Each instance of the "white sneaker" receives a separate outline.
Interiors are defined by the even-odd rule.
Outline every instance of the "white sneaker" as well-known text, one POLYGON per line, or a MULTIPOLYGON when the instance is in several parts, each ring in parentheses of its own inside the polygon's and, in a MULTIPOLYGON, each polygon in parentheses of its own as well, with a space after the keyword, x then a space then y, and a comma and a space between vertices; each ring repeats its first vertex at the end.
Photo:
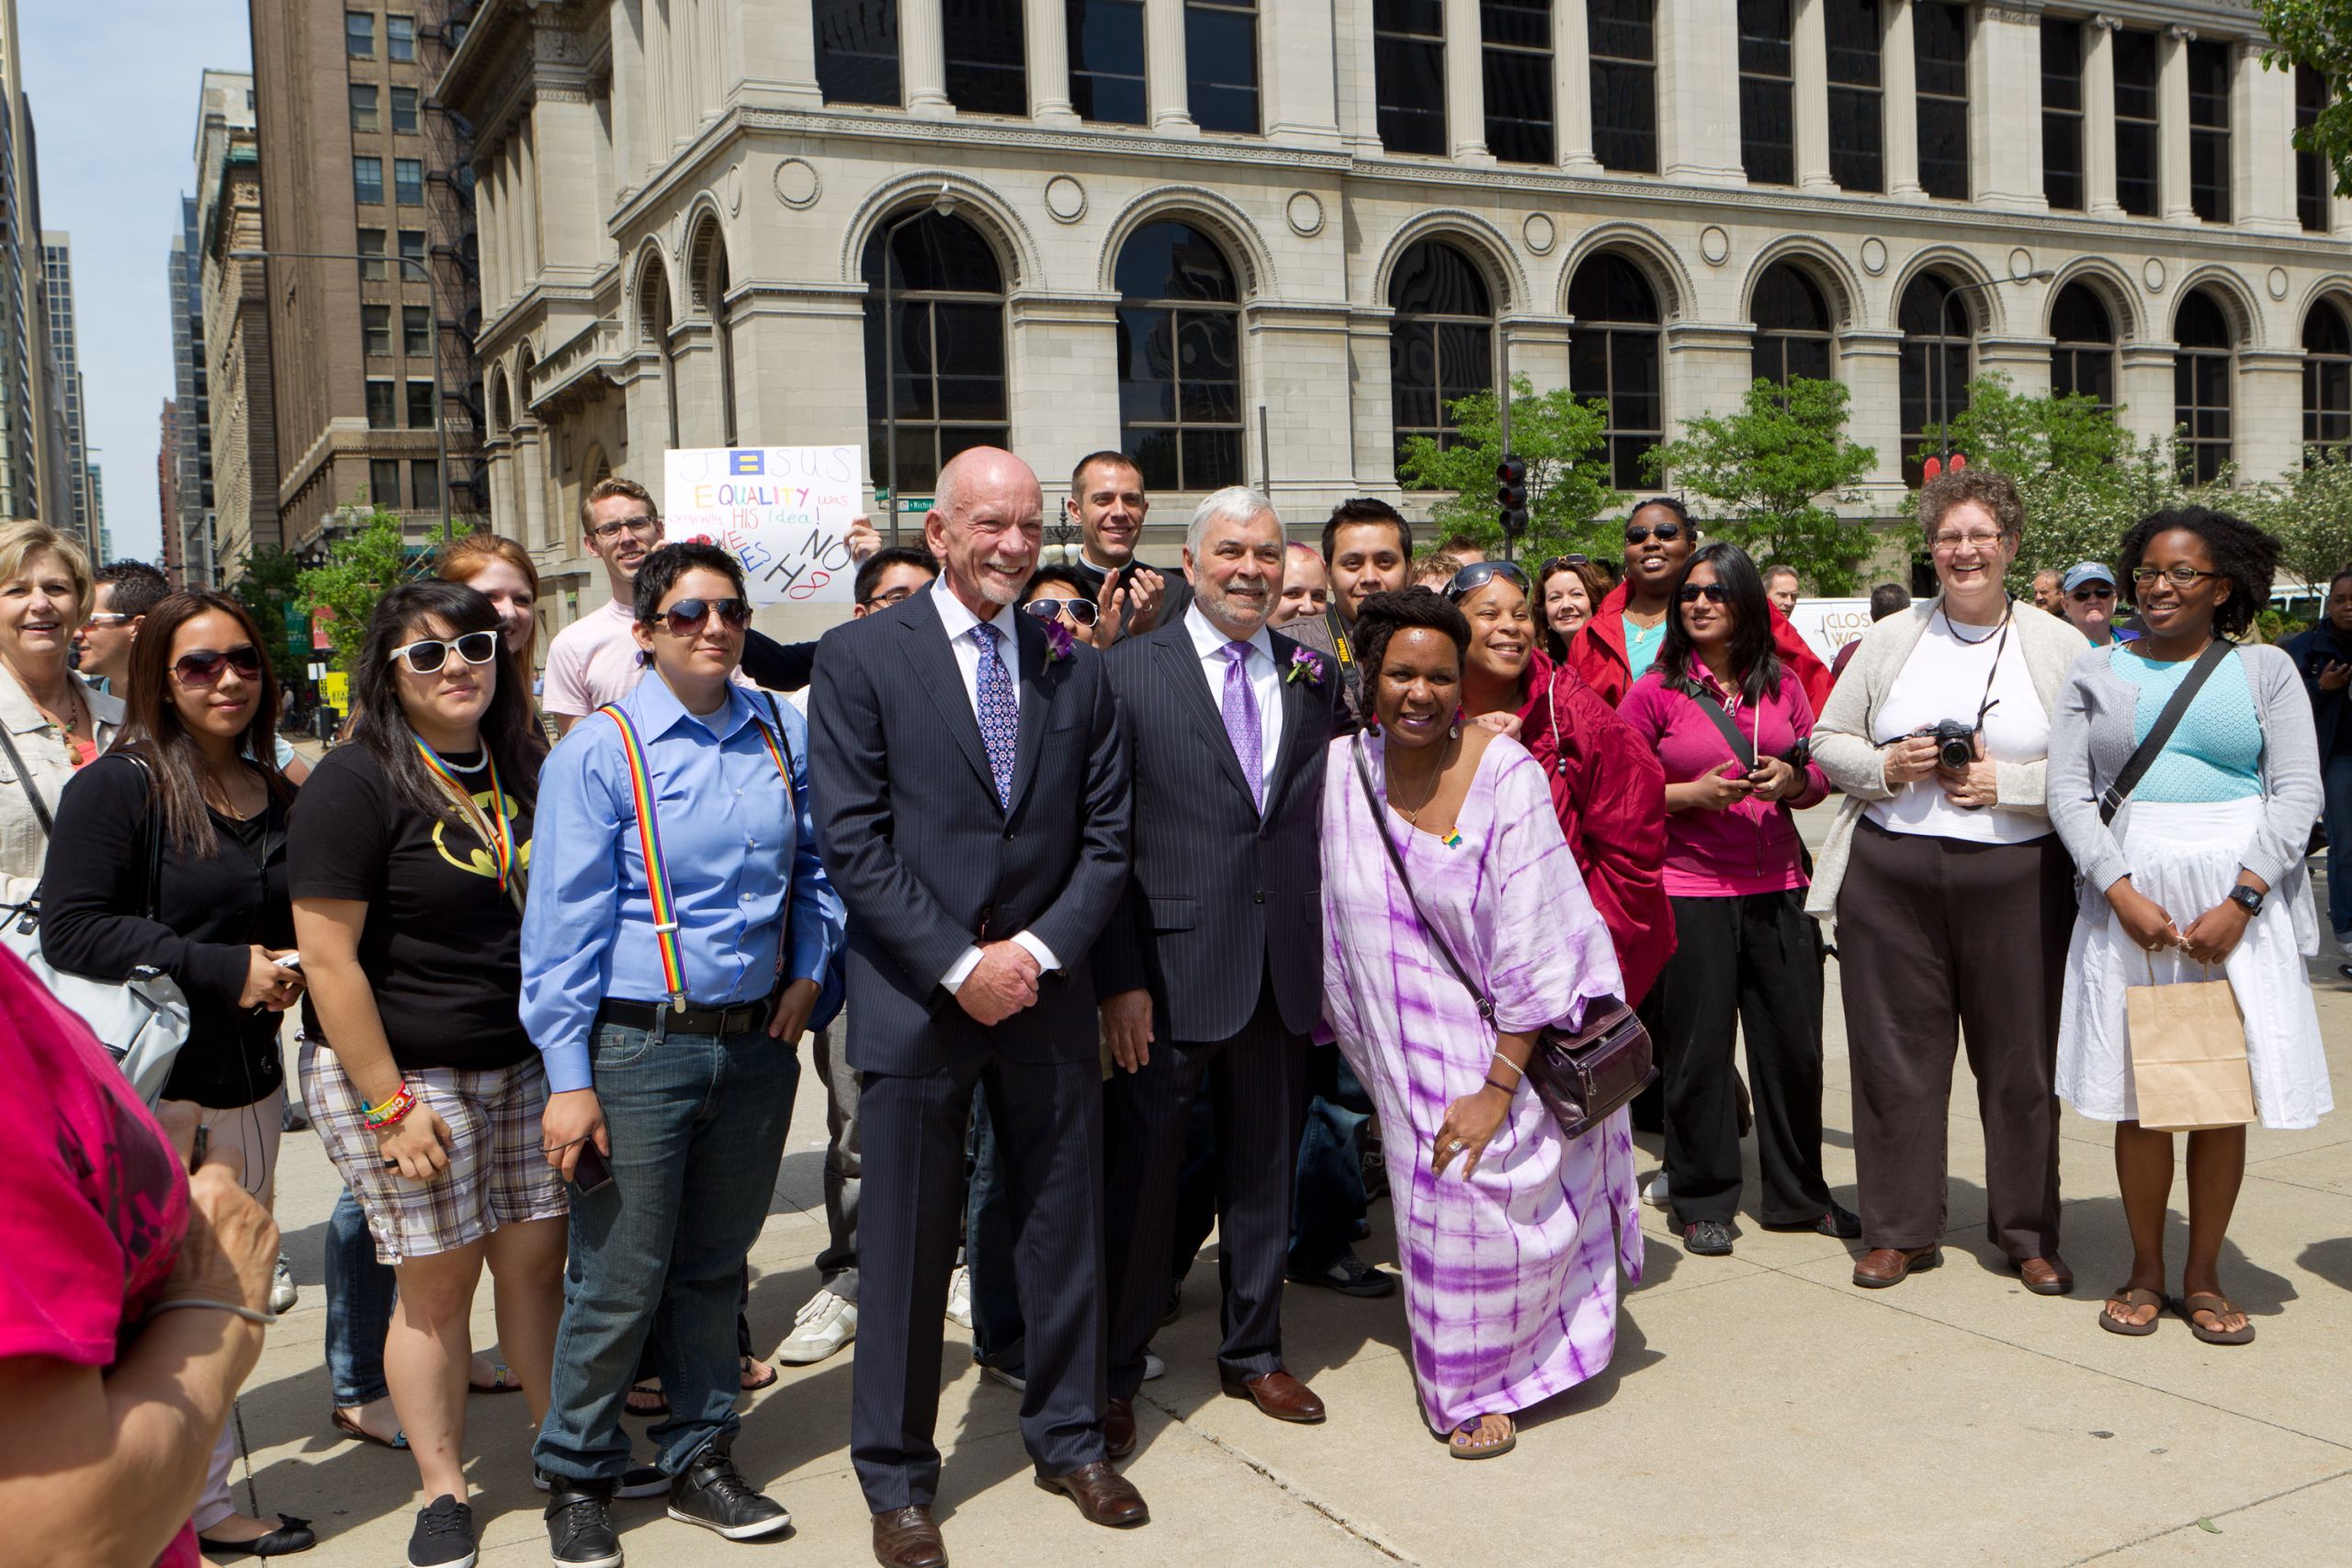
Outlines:
POLYGON ((1165 1362, 1154 1353, 1146 1351, 1142 1379, 1146 1382, 1154 1381, 1162 1377, 1166 1370, 1165 1362))
POLYGON ((982 1365, 981 1375, 986 1380, 994 1382, 1016 1393, 1025 1392, 1026 1382, 1025 1374, 1013 1372, 992 1365, 982 1365))
POLYGON ((774 1353, 775 1361, 796 1366, 814 1364, 830 1357, 854 1339, 857 1321, 857 1305, 822 1286, 797 1313, 794 1330, 774 1353))
POLYGON ((299 1291, 291 1277, 289 1264, 282 1253, 277 1260, 268 1304, 271 1313, 283 1314, 291 1310, 299 1302, 299 1291))
POLYGON ((958 1265, 951 1277, 945 1317, 968 1332, 974 1327, 968 1268, 958 1265))
POLYGON ((1669 1204, 1670 1195, 1667 1172, 1661 1169, 1652 1179, 1645 1190, 1643 1194, 1645 1201, 1656 1206, 1666 1207, 1669 1204))

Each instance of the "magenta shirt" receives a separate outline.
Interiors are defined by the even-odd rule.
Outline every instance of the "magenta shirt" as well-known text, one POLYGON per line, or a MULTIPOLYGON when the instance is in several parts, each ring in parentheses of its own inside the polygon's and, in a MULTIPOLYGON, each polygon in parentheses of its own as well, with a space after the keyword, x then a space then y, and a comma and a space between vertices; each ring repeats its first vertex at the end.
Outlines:
MULTIPOLYGON (((1670 897, 1731 897, 1799 889, 1808 886, 1792 811, 1825 799, 1830 786, 1818 766, 1807 761, 1799 795, 1777 803, 1746 799, 1720 812, 1694 808, 1668 814, 1664 888, 1670 897)), ((1619 717, 1657 750, 1669 784, 1686 783, 1739 760, 1719 729, 1693 698, 1668 688, 1655 669, 1635 683, 1619 708, 1619 717)), ((1753 708, 1724 692, 1694 657, 1691 676, 1715 694, 1743 735, 1755 735, 1760 716, 1759 757, 1777 757, 1811 734, 1815 715, 1799 680, 1784 667, 1778 692, 1753 708)))

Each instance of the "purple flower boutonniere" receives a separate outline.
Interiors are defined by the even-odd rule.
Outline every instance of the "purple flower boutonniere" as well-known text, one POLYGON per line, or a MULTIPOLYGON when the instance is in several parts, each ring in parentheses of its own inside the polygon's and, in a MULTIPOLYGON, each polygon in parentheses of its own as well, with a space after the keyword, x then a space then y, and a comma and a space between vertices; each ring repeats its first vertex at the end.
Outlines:
POLYGON ((1295 649, 1289 666, 1284 674, 1286 683, 1295 683, 1303 681, 1311 687, 1319 688, 1324 679, 1323 660, 1316 652, 1303 647, 1295 649))
POLYGON ((1072 632, 1057 618, 1042 623, 1046 640, 1046 663, 1049 666, 1057 661, 1070 659, 1074 654, 1076 640, 1072 632))

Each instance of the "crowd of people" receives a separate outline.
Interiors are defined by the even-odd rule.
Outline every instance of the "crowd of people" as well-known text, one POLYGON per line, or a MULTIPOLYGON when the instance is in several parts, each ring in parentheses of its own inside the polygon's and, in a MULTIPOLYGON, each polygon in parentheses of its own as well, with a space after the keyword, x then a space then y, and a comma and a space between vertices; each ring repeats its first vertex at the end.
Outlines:
MULTIPOLYGON (((2332 1105, 2304 958, 2320 940, 2304 860, 2324 802, 2331 871, 2352 847, 2352 568, 2330 588, 2324 622, 2283 649, 2248 639, 2276 575, 2277 541, 2203 508, 2158 513, 2021 604, 2006 586, 2030 523, 2009 479, 1973 468, 1929 481, 1918 514, 1937 592, 1873 592, 1871 628, 1826 666, 1788 620, 1803 585, 1657 496, 1629 512, 1621 559, 1495 560, 1461 536, 1416 553, 1413 525, 1383 500, 1344 501, 1305 544, 1261 492, 1234 486, 1197 503, 1175 568, 1137 558, 1150 499, 1131 457, 1089 453, 1068 482, 1073 558, 1044 560, 1045 487, 1012 453, 978 447, 944 466, 920 549, 855 529, 852 615, 814 644, 764 637, 737 560, 707 542, 669 540, 651 494, 621 478, 589 490, 580 525, 613 597, 555 637, 534 705, 535 568, 514 542, 475 535, 379 602, 357 662, 348 733, 312 768, 284 750, 267 636, 237 599, 87 559, 37 523, 0 527, 0 878, 50 965, 102 980, 167 976, 188 1014, 157 1114, 15 957, 0 957, 0 1079, 36 1124, 0 1213, 0 1491, 87 1535, 100 1562, 189 1563, 196 1548, 279 1556, 315 1543, 306 1521, 234 1511, 230 1400, 290 1294, 268 1213, 283 1129, 307 1116, 345 1185, 326 1236, 327 1354, 337 1431, 408 1454, 421 1484, 411 1568, 476 1562, 465 1413, 470 1391, 520 1391, 555 1563, 617 1565, 616 1499, 663 1497, 670 1518, 744 1541, 790 1526, 732 1460, 742 1393, 855 1346, 848 1450, 885 1568, 944 1568, 936 1423, 947 1322, 968 1327, 982 1374, 1014 1390, 1037 1483, 1103 1527, 1144 1525, 1136 1401, 1210 1226, 1218 1231, 1219 1385, 1272 1420, 1316 1425, 1330 1412, 1283 1354, 1284 1288, 1403 1298, 1421 1420, 1457 1460, 1510 1452, 1521 1412, 1608 1366, 1623 1278, 1642 1277, 1635 1128, 1664 1134, 1655 1200, 1692 1257, 1732 1254, 1741 1219, 1855 1241, 1854 1284, 1882 1290, 1941 1261, 1954 1055, 1966 1049, 1984 1124, 1988 1236, 2033 1293, 2061 1295, 2058 1105, 2111 1123, 2134 1263, 2097 1314, 2103 1330, 2143 1337, 2168 1310, 2214 1345, 2254 1337, 2218 1267, 2245 1161, 2245 1120, 2188 1133, 2189 1241, 2175 1293, 2164 1250, 2174 1134, 2140 1122, 2127 991, 2222 973, 2241 1008, 2251 1120, 2308 1128, 2332 1105), (802 1036, 825 1099, 825 1248, 787 1336, 763 1359, 747 1315, 750 1272, 799 1085, 802 1036), (1572 1134, 1529 1080, 1544 1034, 1635 1005, 1660 1069, 1655 1089, 1572 1134), (1825 990, 1833 931, 1853 1071, 1855 1209, 1833 1196, 1823 1164, 1825 990), (1385 1190, 1400 1271, 1358 1255, 1385 1190), (487 1272, 502 1362, 477 1356, 469 1324, 487 1272), (1817 856, 1793 814, 1838 797, 1817 856), (293 1111, 279 1030, 300 1020, 293 1111)), ((2352 866, 2329 879, 2332 930, 2352 953, 2352 866)))

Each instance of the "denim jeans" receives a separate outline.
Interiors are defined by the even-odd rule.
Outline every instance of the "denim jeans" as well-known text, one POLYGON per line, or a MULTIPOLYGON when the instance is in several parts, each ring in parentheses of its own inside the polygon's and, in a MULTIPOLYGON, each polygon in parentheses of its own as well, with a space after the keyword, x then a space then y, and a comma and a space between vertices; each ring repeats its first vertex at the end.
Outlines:
POLYGON ((1335 1045, 1316 1045, 1308 1050, 1307 1084, 1310 1096, 1299 1147, 1290 1269, 1297 1273, 1317 1274, 1332 1267, 1364 1233, 1369 1203, 1362 1169, 1363 1130, 1371 1111, 1368 1097, 1335 1045))
POLYGON ((331 1213, 324 1239, 325 1353, 336 1407, 359 1406, 388 1395, 383 1371, 383 1352, 395 1302, 395 1269, 378 1261, 362 1210, 346 1186, 331 1213))
POLYGON ((1021 1376, 1025 1367, 1025 1325, 1017 1295, 1011 1200, 984 1092, 972 1097, 964 1257, 969 1274, 976 1361, 1021 1376))
POLYGON ((2328 840, 2325 861, 2328 887, 2328 906, 2332 931, 2339 935, 2352 933, 2352 750, 2327 757, 2324 764, 2324 821, 2328 840))
POLYGON ((535 1448, 536 1461, 551 1475, 580 1481, 616 1481, 630 1462, 629 1438, 620 1426, 626 1393, 649 1335, 671 1413, 649 1430, 662 1472, 677 1476, 714 1440, 732 1440, 740 1381, 736 1328, 745 1260, 764 1223, 776 1179, 800 1066, 794 1048, 756 1029, 727 1036, 652 1032, 603 1024, 592 1042, 592 1072, 610 1141, 612 1182, 594 1193, 572 1192, 564 1313, 555 1350, 550 1407, 535 1448))

